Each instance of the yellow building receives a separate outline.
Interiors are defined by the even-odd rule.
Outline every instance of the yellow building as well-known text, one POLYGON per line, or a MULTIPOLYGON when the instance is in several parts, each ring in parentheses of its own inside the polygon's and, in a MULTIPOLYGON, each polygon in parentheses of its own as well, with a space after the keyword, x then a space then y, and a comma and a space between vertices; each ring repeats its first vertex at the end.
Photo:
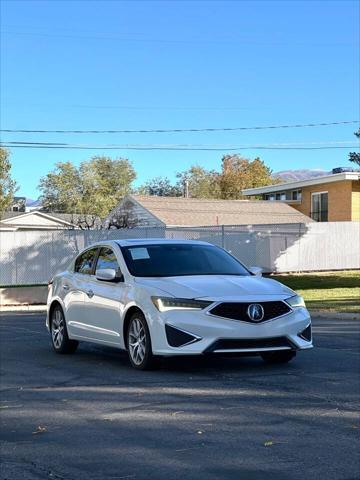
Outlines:
POLYGON ((344 172, 311 179, 243 190, 242 194, 250 197, 257 196, 263 200, 284 202, 316 221, 360 221, 360 172, 344 172))

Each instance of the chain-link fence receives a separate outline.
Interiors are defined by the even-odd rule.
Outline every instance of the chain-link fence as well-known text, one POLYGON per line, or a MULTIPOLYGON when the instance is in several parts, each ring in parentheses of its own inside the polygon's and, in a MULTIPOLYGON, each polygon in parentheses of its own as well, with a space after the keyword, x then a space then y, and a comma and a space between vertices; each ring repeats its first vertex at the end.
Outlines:
POLYGON ((0 286, 44 284, 55 274, 65 269, 73 257, 86 246, 96 242, 109 239, 144 238, 192 239, 206 241, 224 248, 248 266, 259 266, 266 272, 279 272, 354 269, 360 269, 360 222, 332 222, 330 223, 251 225, 217 226, 205 227, 138 228, 113 230, 77 230, 0 232, 0 286))

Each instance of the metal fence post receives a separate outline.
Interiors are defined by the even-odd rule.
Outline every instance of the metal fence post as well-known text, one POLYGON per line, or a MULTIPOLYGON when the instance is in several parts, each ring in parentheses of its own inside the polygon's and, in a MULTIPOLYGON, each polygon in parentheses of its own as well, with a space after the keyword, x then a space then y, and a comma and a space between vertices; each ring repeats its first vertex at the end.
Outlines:
POLYGON ((221 242, 222 248, 225 248, 225 229, 224 225, 221 225, 221 231, 222 235, 221 238, 221 242))
POLYGON ((15 285, 19 284, 18 283, 18 260, 16 255, 15 254, 17 247, 15 232, 14 230, 13 235, 13 243, 11 244, 15 245, 15 250, 11 253, 13 254, 15 258, 14 257, 15 263, 15 285))
POLYGON ((298 264, 297 273, 300 273, 301 269, 301 234, 301 230, 302 224, 300 223, 299 222, 298 240, 298 264))

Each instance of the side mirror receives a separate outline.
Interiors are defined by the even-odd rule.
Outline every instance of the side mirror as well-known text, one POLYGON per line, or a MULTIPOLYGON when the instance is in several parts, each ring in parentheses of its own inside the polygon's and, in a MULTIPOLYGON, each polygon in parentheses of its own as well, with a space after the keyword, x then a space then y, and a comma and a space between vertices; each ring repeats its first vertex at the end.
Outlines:
POLYGON ((250 267, 249 270, 252 274, 258 277, 261 277, 262 275, 262 268, 254 266, 252 267, 250 267))
POLYGON ((115 269, 109 268, 104 268, 106 269, 101 269, 97 270, 96 275, 96 279, 102 281, 114 282, 118 282, 123 281, 123 277, 121 273, 119 276, 117 272, 115 269))

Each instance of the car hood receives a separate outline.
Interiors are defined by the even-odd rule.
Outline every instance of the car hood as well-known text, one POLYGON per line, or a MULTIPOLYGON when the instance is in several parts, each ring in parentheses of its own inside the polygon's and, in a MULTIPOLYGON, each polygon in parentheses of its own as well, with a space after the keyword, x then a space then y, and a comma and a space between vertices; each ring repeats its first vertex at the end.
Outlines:
POLYGON ((276 296, 283 299, 295 294, 291 289, 274 280, 255 276, 210 275, 198 275, 192 276, 137 278, 136 283, 160 290, 164 293, 175 297, 184 298, 206 298, 216 301, 224 298, 237 300, 241 297, 257 298, 264 296, 276 296))

